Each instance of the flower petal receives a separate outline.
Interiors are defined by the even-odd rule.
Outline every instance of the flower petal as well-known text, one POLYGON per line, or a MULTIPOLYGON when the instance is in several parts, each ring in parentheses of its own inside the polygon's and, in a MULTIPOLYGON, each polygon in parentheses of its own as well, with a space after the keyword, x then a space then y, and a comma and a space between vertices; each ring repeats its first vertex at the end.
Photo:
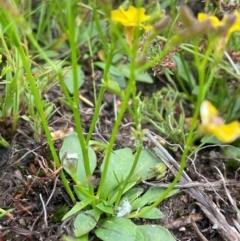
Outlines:
POLYGON ((204 100, 201 105, 200 109, 200 113, 202 124, 206 125, 212 122, 211 121, 211 120, 218 115, 218 112, 216 108, 212 105, 210 101, 206 100, 204 100))
POLYGON ((112 10, 111 13, 111 19, 116 22, 118 22, 125 26, 130 26, 128 25, 130 21, 128 17, 129 17, 126 13, 126 12, 121 5, 118 10, 112 10))
POLYGON ((240 137, 240 123, 237 121, 235 121, 228 124, 220 125, 222 126, 209 125, 207 128, 208 133, 211 134, 215 135, 221 142, 226 143, 230 143, 234 141, 239 137, 240 137))
POLYGON ((146 15, 145 14, 145 9, 143 8, 136 8, 132 6, 129 7, 127 11, 126 12, 122 6, 120 6, 118 10, 112 10, 111 13, 111 17, 113 21, 118 22, 125 26, 129 27, 134 26, 141 26, 141 23, 146 21, 149 20, 150 16, 146 15))
POLYGON ((211 23, 214 28, 216 28, 222 25, 221 21, 216 17, 215 16, 211 16, 207 14, 203 13, 199 13, 198 16, 198 21, 201 22, 206 20, 210 20, 211 23))

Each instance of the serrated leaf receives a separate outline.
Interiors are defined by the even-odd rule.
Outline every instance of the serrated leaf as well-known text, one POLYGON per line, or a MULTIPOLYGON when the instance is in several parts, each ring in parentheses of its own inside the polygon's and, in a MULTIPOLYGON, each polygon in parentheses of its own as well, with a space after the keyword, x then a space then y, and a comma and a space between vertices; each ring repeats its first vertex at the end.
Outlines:
POLYGON ((169 231, 166 229, 160 226, 156 225, 141 225, 137 227, 140 228, 138 229, 142 232, 145 241, 153 241, 151 240, 158 241, 176 241, 169 231))
POLYGON ((122 218, 113 218, 111 219, 107 219, 103 220, 100 224, 100 226, 95 232, 96 236, 102 240, 105 241, 135 241, 137 236, 137 226, 132 222, 128 219, 122 218))
POLYGON ((90 232, 96 225, 99 219, 102 212, 97 209, 93 209, 91 210, 85 211, 78 214, 74 221, 74 230, 73 230, 76 237, 79 237, 84 235, 90 232))

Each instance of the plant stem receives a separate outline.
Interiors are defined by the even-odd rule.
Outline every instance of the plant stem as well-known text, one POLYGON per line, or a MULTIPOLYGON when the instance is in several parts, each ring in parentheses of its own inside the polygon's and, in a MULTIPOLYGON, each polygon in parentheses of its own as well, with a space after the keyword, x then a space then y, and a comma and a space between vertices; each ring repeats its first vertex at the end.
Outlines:
MULTIPOLYGON (((200 106, 205 96, 206 92, 206 88, 204 87, 205 81, 205 71, 207 63, 207 61, 206 61, 209 57, 211 53, 213 46, 214 45, 211 45, 207 48, 210 48, 205 52, 209 54, 207 55, 206 55, 202 62, 200 62, 197 45, 196 43, 195 48, 195 63, 198 68, 199 82, 199 93, 192 120, 187 138, 186 143, 181 159, 180 167, 177 174, 174 179, 173 181, 163 194, 151 205, 142 211, 139 212, 134 214, 128 215, 127 218, 133 218, 138 217, 148 212, 153 208, 163 201, 174 187, 181 177, 185 167, 187 161, 187 157, 188 153, 193 141, 194 130, 196 126, 197 120, 199 114, 200 106)), ((210 75, 210 79, 208 79, 208 85, 210 85, 215 72, 215 67, 210 75)))
POLYGON ((128 175, 121 186, 118 192, 117 197, 115 203, 116 206, 118 206, 120 202, 121 197, 123 193, 123 192, 127 185, 134 172, 138 162, 142 149, 142 145, 138 145, 135 156, 134 161, 132 165, 131 169, 128 175))
MULTIPOLYGON (((84 138, 82 125, 81 116, 79 109, 79 101, 78 80, 78 72, 77 57, 76 46, 77 48, 76 39, 76 31, 75 33, 76 28, 75 17, 73 16, 73 12, 76 8, 73 8, 72 1, 67 1, 67 16, 69 33, 68 37, 71 49, 72 49, 71 54, 71 62, 73 74, 73 85, 74 87, 72 108, 78 137, 81 147, 82 150, 84 167, 86 174, 87 177, 91 176, 90 161, 89 162, 88 148, 87 146, 84 138)), ((93 195, 94 191, 93 192, 93 187, 92 185, 88 185, 89 191, 89 193, 93 195)))

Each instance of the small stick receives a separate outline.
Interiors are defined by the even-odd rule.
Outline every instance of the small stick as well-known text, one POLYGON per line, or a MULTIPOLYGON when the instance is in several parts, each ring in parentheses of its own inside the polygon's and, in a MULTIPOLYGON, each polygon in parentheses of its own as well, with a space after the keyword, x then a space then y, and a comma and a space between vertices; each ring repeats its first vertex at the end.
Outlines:
POLYGON ((191 224, 195 231, 196 231, 197 235, 201 241, 208 241, 203 235, 198 228, 195 222, 194 221, 193 219, 191 224))
POLYGON ((47 228, 48 226, 47 218, 47 214, 44 201, 41 194, 39 194, 40 199, 42 203, 44 216, 45 227, 47 228))
MULTIPOLYGON (((194 182, 184 183, 180 183, 175 185, 174 188, 187 188, 200 187, 209 188, 207 187, 212 187, 212 186, 220 188, 221 186, 221 182, 222 182, 221 180, 213 183, 208 183, 194 182)), ((163 187, 168 188, 170 185, 170 183, 153 183, 145 181, 142 181, 142 183, 152 186, 163 187)))

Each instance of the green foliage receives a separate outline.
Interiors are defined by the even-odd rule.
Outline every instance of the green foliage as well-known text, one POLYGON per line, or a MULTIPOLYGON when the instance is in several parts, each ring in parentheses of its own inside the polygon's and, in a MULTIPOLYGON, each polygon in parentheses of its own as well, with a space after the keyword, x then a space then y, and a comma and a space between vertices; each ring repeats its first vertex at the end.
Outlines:
MULTIPOLYGON (((64 77, 64 82, 69 92, 69 93, 73 94, 74 92, 74 88, 72 80, 73 78, 73 70, 71 69, 69 69, 67 73, 64 77)), ((77 87, 78 89, 83 85, 84 81, 84 72, 83 74, 82 70, 80 66, 78 66, 78 83, 77 87)))
MULTIPOLYGON (((185 95, 181 93, 170 88, 164 88, 159 91, 154 93, 150 98, 145 98, 143 102, 143 121, 150 123, 154 126, 160 134, 171 141, 169 142, 178 143, 182 145, 186 142, 185 123, 185 115, 186 111, 184 107, 187 99, 185 95)), ((189 113, 191 110, 189 108, 189 113)), ((188 108, 190 107, 188 104, 188 108)))
MULTIPOLYGON (((93 0, 87 5, 80 1, 60 1, 54 0, 47 3, 42 0, 35 9, 31 0, 20 4, 16 1, 0 1, 0 5, 1 73, 0 85, 4 87, 4 95, 0 94, 0 119, 13 115, 13 127, 15 131, 19 117, 28 121, 37 141, 44 131, 50 151, 57 167, 63 166, 64 172, 61 172, 61 179, 74 205, 68 212, 61 206, 55 214, 57 222, 64 212, 64 220, 74 215, 74 225, 73 232, 78 240, 88 240, 90 231, 102 240, 174 240, 170 233, 160 226, 136 225, 129 218, 161 219, 163 215, 156 205, 179 190, 154 187, 145 190, 137 185, 142 181, 153 178, 160 179, 166 175, 166 166, 143 148, 146 131, 143 126, 147 123, 155 127, 160 136, 170 141, 184 146, 181 162, 180 170, 170 186, 173 187, 179 180, 186 163, 188 152, 193 149, 194 134, 199 125, 198 120, 201 104, 205 98, 214 103, 226 121, 233 121, 240 117, 239 84, 240 77, 238 67, 226 53, 229 48, 239 51, 239 35, 228 35, 231 28, 221 21, 221 32, 208 23, 195 19, 186 8, 175 9, 175 1, 162 1, 160 5, 153 1, 145 13, 140 15, 141 19, 133 24, 132 11, 128 12, 130 5, 128 1, 123 4, 123 19, 114 18, 111 4, 107 5, 100 1, 96 5, 93 0), (60 100, 71 108, 76 131, 67 135, 58 155, 49 131, 49 122, 55 111, 55 106, 49 100, 44 98, 45 93, 55 85, 59 85, 65 97, 60 100), (104 98, 105 91, 117 95, 121 102, 115 118, 108 143, 104 144, 94 141, 94 131, 96 127, 104 98), (81 66, 85 67, 92 77, 94 96, 94 111, 91 123, 86 133, 82 121, 83 114, 79 109, 79 91, 84 83, 85 73, 81 66), (137 90, 137 81, 151 84, 154 80, 148 71, 152 67, 157 74, 165 74, 167 85, 143 100, 137 90), (116 149, 116 138, 123 119, 127 112, 133 122, 131 137, 135 145, 134 150, 128 148, 116 149), (101 153, 103 161, 99 163, 92 144, 104 149, 101 153), (98 69, 102 70, 101 85, 95 84, 95 74, 98 69), (165 6, 171 6, 172 23, 162 10, 165 6), (72 189, 64 174, 66 172, 74 184, 72 189), (22 114, 20 110, 27 102, 26 112, 22 114), (186 123, 186 116, 191 118, 190 123, 186 123), (185 25, 179 26, 179 18, 185 25), (144 31, 153 25, 150 32, 144 31), (101 181, 96 184, 96 176, 101 181)), ((3 147, 9 145, 1 136, 0 142, 3 147)), ((208 137, 204 143, 217 141, 208 137)), ((137 5, 144 5, 143 1, 139 1, 137 5)), ((64 240, 72 240, 68 236, 64 240)))
POLYGON ((64 205, 61 205, 57 207, 56 208, 53 214, 53 216, 51 220, 52 222, 57 223, 61 222, 63 217, 68 211, 69 209, 67 205, 63 204, 64 205))
MULTIPOLYGON (((162 188, 153 187, 141 196, 143 189, 139 188, 132 188, 138 183, 143 180, 150 179, 160 174, 151 171, 159 164, 159 160, 154 157, 146 150, 142 150, 138 158, 137 164, 131 176, 129 177, 130 171, 134 163, 134 160, 137 154, 132 155, 132 149, 125 148, 114 151, 111 155, 107 170, 106 182, 100 194, 100 200, 95 197, 90 197, 88 192, 87 186, 92 185, 84 172, 84 163, 82 155, 81 147, 78 141, 77 134, 73 132, 67 135, 60 151, 60 159, 63 160, 64 169, 76 183, 75 188, 75 192, 80 201, 76 203, 72 209, 62 218, 65 219, 77 213, 77 215, 74 221, 74 232, 77 238, 84 236, 96 227, 102 216, 106 215, 110 217, 118 217, 119 220, 123 220, 125 216, 133 214, 136 215, 139 211, 144 213, 137 217, 149 219, 159 219, 164 217, 159 209, 155 208, 145 211, 152 203, 156 202, 166 190, 162 188), (92 209, 86 208, 91 205, 92 209)), ((94 152, 89 147, 90 167, 92 174, 96 166, 96 157, 94 152)), ((104 159, 100 169, 102 173, 106 164, 106 159, 104 159)), ((96 235, 101 237, 101 228, 96 229, 96 235)), ((173 190, 168 196, 174 195, 179 190, 173 190)), ((125 233, 127 240, 132 234, 125 233)), ((114 221, 114 226, 119 225, 118 221, 114 221)), ((127 223, 132 222, 127 219, 127 223)), ((124 220, 123 225, 127 225, 124 220)))
POLYGON ((6 211, 0 208, 0 218, 4 217, 11 213, 13 210, 14 209, 11 209, 6 211))
POLYGON ((142 225, 139 226, 134 224, 129 220, 121 218, 114 218, 110 220, 104 220, 101 222, 101 226, 96 230, 96 234, 100 239, 105 241, 108 240, 113 241, 117 239, 118 240, 122 241, 127 240, 131 241, 143 240, 141 241, 148 240, 154 240, 158 241, 165 240, 173 241, 175 240, 170 233, 170 232, 162 227, 158 226, 142 225))

